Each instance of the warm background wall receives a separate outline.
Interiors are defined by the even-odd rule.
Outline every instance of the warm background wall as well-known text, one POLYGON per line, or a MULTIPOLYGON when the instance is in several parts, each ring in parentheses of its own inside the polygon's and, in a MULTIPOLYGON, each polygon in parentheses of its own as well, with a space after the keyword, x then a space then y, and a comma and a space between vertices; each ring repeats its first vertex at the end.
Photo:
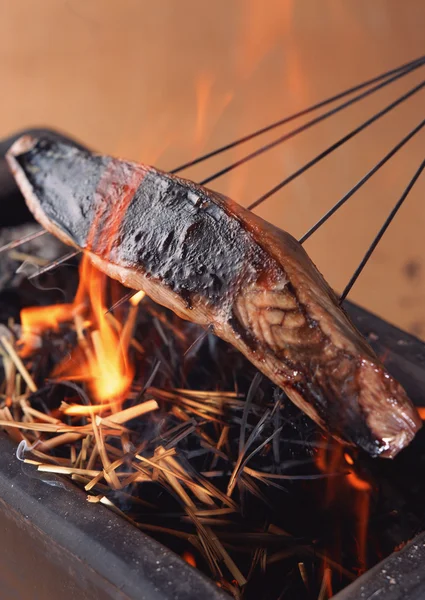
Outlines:
MULTIPOLYGON (((0 0, 0 138, 26 126, 45 125, 63 130, 102 151, 157 164, 165 169, 374 75, 421 55, 425 48, 425 3, 421 0, 234 0, 156 0, 0 0)), ((424 91, 279 193, 258 210, 261 215, 299 236, 394 144, 424 116, 425 95, 424 91)), ((350 297, 359 303, 425 339, 425 176, 381 243, 350 297)), ((382 221, 424 156, 425 136, 423 132, 307 244, 309 252, 334 287, 341 290, 382 221)), ((383 92, 216 182, 212 186, 247 204, 381 107, 421 80, 420 70, 383 92)), ((254 148, 249 144, 186 173, 195 180, 254 148)))

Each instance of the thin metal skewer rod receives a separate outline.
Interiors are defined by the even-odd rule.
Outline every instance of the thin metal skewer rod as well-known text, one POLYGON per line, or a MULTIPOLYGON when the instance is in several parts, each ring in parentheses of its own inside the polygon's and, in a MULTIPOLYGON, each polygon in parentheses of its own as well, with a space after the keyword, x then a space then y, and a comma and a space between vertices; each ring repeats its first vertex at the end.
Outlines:
POLYGON ((244 136, 234 141, 220 147, 197 158, 183 164, 170 171, 171 174, 175 174, 183 170, 200 163, 206 160, 253 139, 265 133, 312 112, 344 97, 389 77, 406 69, 424 61, 425 55, 391 70, 374 77, 304 109, 244 136))
POLYGON ((123 296, 111 306, 108 309, 105 313, 106 314, 110 313, 111 312, 129 300, 135 295, 139 292, 136 290, 132 290, 123 296))
MULTIPOLYGON (((337 112, 343 108, 355 102, 386 85, 407 74, 413 70, 425 64, 425 55, 368 80, 334 96, 257 131, 218 149, 191 162, 174 169, 171 173, 176 173, 186 167, 200 162, 214 155, 238 145, 274 128, 311 112, 336 100, 370 85, 373 83, 390 77, 390 79, 363 94, 352 99, 348 102, 322 115, 310 122, 270 144, 230 166, 223 171, 216 174, 200 183, 205 184, 228 171, 259 154, 290 138, 318 122, 337 112)), ((0 248, 0 254, 13 249, 25 243, 33 240, 47 233, 44 229, 30 234, 18 240, 11 241, 0 248)))
POLYGON ((31 241, 47 233, 47 231, 43 229, 31 233, 17 240, 12 241, 6 244, 0 248, 0 254, 7 251, 11 250, 23 244, 31 241))
POLYGON ((311 120, 258 149, 248 154, 244 157, 217 172, 200 182, 202 186, 226 174, 236 168, 269 150, 305 131, 320 122, 336 114, 345 108, 352 105, 369 96, 393 82, 410 73, 421 66, 425 65, 425 61, 422 61, 388 79, 381 83, 373 87, 311 120))
POLYGON ((285 179, 248 206, 248 209, 252 210, 279 191, 286 185, 305 172, 352 138, 413 95, 425 87, 425 80, 419 84, 367 120, 359 126, 341 138, 299 169, 285 179))
POLYGON ((425 126, 425 119, 411 131, 386 155, 361 179, 324 215, 298 240, 302 245, 314 233, 343 205, 391 158, 415 135, 425 126))
POLYGON ((28 280, 31 280, 52 270, 53 270, 62 264, 80 254, 81 251, 77 250, 74 250, 54 261, 53 261, 44 267, 40 269, 28 277, 28 280))
POLYGON ((418 179, 425 167, 425 160, 424 160, 412 178, 398 201, 388 216, 363 258, 359 265, 355 271, 341 295, 339 302, 341 304, 345 299, 351 290, 368 261, 400 208, 418 179))

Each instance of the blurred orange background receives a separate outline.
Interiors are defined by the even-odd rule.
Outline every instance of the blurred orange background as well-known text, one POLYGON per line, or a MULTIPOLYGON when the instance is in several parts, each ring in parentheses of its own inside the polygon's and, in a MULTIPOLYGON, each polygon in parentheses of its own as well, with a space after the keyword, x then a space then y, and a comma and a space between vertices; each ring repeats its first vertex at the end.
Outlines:
MULTIPOLYGON (((101 0, 0 0, 0 75, 1 87, 0 138, 28 126, 47 126, 60 129, 100 151, 150 163, 168 169, 373 76, 420 56, 425 50, 425 3, 421 0, 322 0, 318 2, 302 0, 217 0, 213 2, 189 0, 121 0, 117 2, 101 0)), ((299 237, 424 116, 425 94, 423 90, 278 193, 257 210, 260 215, 299 237)), ((425 340, 425 175, 419 181, 351 293, 349 298, 425 340)), ((424 156, 424 130, 305 245, 322 273, 337 290, 342 290, 367 247, 424 156)), ((371 97, 212 183, 212 187, 247 205, 375 112, 421 81, 424 76, 420 69, 371 97)), ((183 174, 197 181, 307 119, 303 119, 242 146, 183 174)))

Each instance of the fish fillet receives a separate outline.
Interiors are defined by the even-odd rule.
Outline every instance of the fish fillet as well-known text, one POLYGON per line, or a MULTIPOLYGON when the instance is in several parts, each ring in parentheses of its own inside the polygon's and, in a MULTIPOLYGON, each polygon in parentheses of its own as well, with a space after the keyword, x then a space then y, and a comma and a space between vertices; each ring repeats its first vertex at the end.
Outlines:
POLYGON ((13 145, 7 156, 9 165, 32 213, 43 227, 66 243, 85 252, 97 268, 131 288, 144 291, 155 301, 169 308, 183 318, 213 329, 215 334, 235 346, 262 372, 285 391, 289 398, 312 419, 338 439, 358 446, 373 456, 393 457, 410 442, 421 425, 421 420, 402 387, 386 370, 338 303, 338 299, 301 246, 291 235, 273 226, 226 197, 194 183, 147 166, 96 154, 62 142, 24 136, 13 145))

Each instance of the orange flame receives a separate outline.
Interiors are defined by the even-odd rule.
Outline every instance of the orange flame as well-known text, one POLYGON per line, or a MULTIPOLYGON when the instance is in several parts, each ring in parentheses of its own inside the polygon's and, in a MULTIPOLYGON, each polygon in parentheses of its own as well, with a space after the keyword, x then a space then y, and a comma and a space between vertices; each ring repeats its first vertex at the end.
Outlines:
POLYGON ((214 82, 214 78, 209 74, 203 73, 198 76, 196 84, 197 109, 196 116, 197 117, 195 133, 195 141, 196 147, 199 147, 201 143, 205 141, 206 135, 206 123, 209 112, 211 99, 212 89, 214 82))
POLYGON ((354 464, 354 460, 351 456, 350 454, 346 453, 344 455, 345 460, 349 465, 353 465, 354 464))
POLYGON ((59 304, 52 306, 46 306, 25 308, 21 310, 21 332, 20 345, 21 343, 20 355, 24 358, 28 357, 37 346, 38 338, 45 330, 49 329, 55 331, 59 329, 60 323, 72 320, 74 311, 74 304, 59 304))
MULTIPOLYGON (((352 469, 344 478, 332 477, 327 480, 326 487, 326 505, 330 510, 337 496, 343 495, 347 498, 346 507, 356 521, 356 534, 358 565, 360 573, 366 570, 367 558, 367 537, 370 503, 371 485, 352 469)), ((321 447, 316 458, 316 465, 323 472, 334 473, 343 470, 346 463, 354 468, 355 462, 351 454, 344 452, 342 445, 334 445, 331 450, 321 447)), ((333 552, 340 555, 339 541, 335 536, 333 552)), ((324 569, 328 566, 325 559, 324 569)))
POLYGON ((193 139, 193 146, 194 156, 198 155, 202 150, 211 134, 222 116, 232 100, 234 95, 232 91, 227 91, 216 89, 215 85, 217 81, 216 77, 212 73, 206 72, 201 72, 197 77, 195 84, 196 104, 196 120, 193 139))
POLYGON ((53 376, 81 377, 87 380, 91 393, 97 402, 102 403, 113 401, 118 402, 124 399, 133 379, 134 372, 122 350, 119 332, 112 325, 106 314, 107 308, 105 300, 107 277, 90 264, 88 257, 84 256, 80 268, 80 282, 73 306, 90 306, 92 326, 90 337, 83 346, 83 352, 78 348, 71 360, 64 361, 54 371, 53 376))
POLYGON ((422 420, 425 420, 425 407, 417 407, 417 410, 419 415, 422 420))
MULTIPOLYGON (((357 537, 359 564, 359 568, 360 572, 364 572, 367 567, 367 536, 369 516, 371 486, 367 481, 363 479, 356 473, 353 471, 347 475, 346 480, 352 488, 357 491, 355 504, 356 508, 357 526, 357 537)), ((351 456, 350 458, 353 465, 354 462, 351 456)), ((345 457, 349 465, 350 461, 345 457)))
POLYGON ((98 414, 107 409, 113 409, 119 406, 119 402, 106 402, 93 406, 87 406, 78 404, 74 404, 67 406, 63 404, 61 409, 63 413, 69 416, 92 416, 98 414))
POLYGON ((144 291, 142 290, 140 290, 140 291, 134 294, 130 299, 130 304, 134 307, 138 306, 138 305, 145 296, 146 295, 144 291))
POLYGON ((242 25, 236 47, 236 65, 237 75, 243 80, 250 78, 264 59, 268 55, 275 49, 282 45, 282 39, 286 42, 289 38, 292 46, 292 30, 296 5, 293 0, 282 2, 275 0, 273 10, 277 18, 271 23, 268 11, 264 11, 264 5, 256 0, 250 0, 245 2, 241 17, 242 25))

